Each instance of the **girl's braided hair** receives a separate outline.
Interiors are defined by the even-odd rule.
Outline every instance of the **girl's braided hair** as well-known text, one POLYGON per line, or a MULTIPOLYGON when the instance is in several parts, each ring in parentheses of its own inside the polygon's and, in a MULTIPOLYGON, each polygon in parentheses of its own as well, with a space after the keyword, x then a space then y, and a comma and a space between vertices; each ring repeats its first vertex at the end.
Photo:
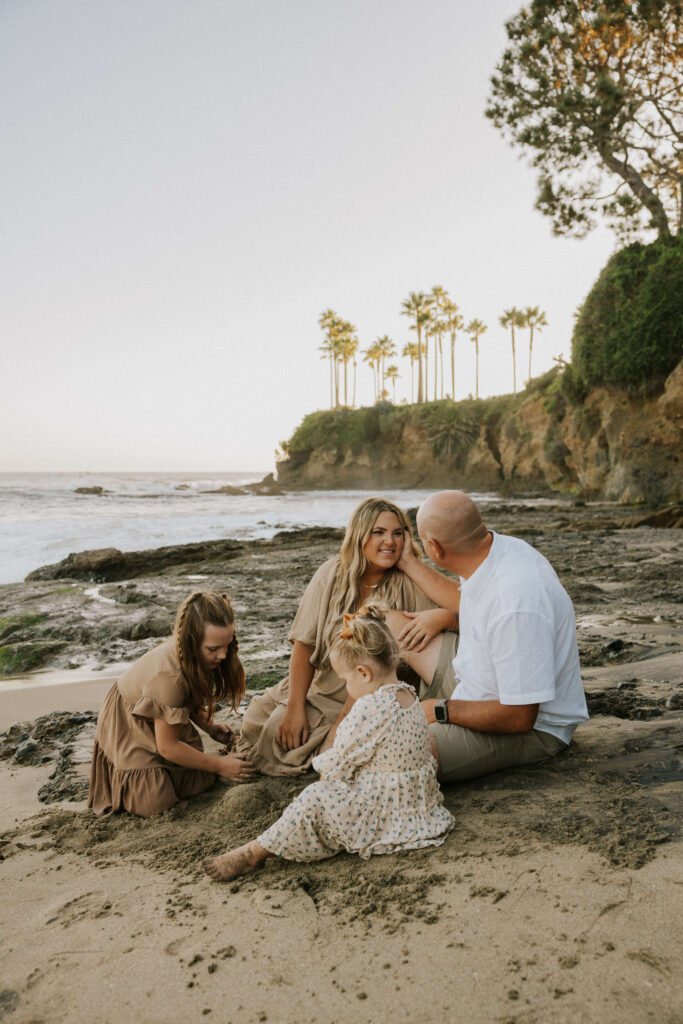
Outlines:
POLYGON ((223 593, 196 591, 187 597, 178 610, 174 630, 177 652, 182 673, 189 686, 191 711, 196 712, 205 707, 212 718, 216 703, 228 699, 235 711, 245 691, 245 673, 238 654, 238 642, 236 632, 228 648, 227 657, 214 669, 205 668, 201 653, 206 624, 222 627, 234 626, 235 618, 233 608, 227 595, 223 593))
POLYGON ((338 632, 330 653, 331 658, 347 667, 352 667, 362 662, 364 658, 370 658, 388 670, 395 669, 399 659, 399 649, 395 639, 384 619, 385 607, 378 605, 368 605, 360 608, 355 615, 345 614, 343 618, 343 626, 338 632))

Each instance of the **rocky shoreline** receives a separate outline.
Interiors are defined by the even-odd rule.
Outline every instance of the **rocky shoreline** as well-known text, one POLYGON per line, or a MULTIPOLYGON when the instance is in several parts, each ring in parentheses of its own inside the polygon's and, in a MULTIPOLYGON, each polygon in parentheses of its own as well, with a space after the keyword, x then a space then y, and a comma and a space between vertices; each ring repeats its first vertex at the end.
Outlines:
MULTIPOLYGON (((259 978, 256 1020, 279 1020, 283 990, 296 1002, 296 1020, 309 1021, 311 992, 343 1000, 342 1024, 358 1019, 358 1007, 396 1005, 394 1015, 424 1016, 420 984, 439 962, 460 986, 460 1002, 468 1007, 478 983, 474 1020, 540 1024, 548 1020, 646 1021, 679 1019, 683 1008, 675 981, 681 950, 674 923, 680 917, 681 845, 680 729, 683 686, 680 627, 683 620, 683 558, 676 509, 642 526, 643 511, 608 504, 492 504, 484 510, 492 528, 524 537, 549 557, 575 602, 584 683, 592 716, 563 755, 539 765, 510 770, 443 790, 457 825, 441 849, 362 861, 346 854, 318 864, 270 863, 264 870, 221 889, 200 876, 200 860, 258 835, 315 775, 215 787, 158 818, 96 817, 85 808, 95 717, 112 662, 132 660, 169 632, 178 601, 195 586, 226 590, 234 600, 250 695, 287 672, 286 634, 300 594, 318 565, 339 547, 341 531, 310 530, 281 534, 269 541, 194 544, 150 552, 82 554, 34 574, 25 583, 0 586, 0 637, 6 666, 39 658, 43 671, 0 684, 0 697, 18 720, 0 736, 0 782, 4 790, 0 832, 0 878, 5 896, 0 925, 10 938, 0 995, 0 1014, 21 1021, 52 1019, 55 1006, 66 1020, 108 1019, 108 992, 120 985, 121 964, 139 965, 135 990, 144 993, 149 976, 157 977, 189 1020, 225 1002, 226 987, 245 1006, 254 1006, 254 978, 259 978), (64 686, 44 686, 30 716, 26 690, 55 670, 82 672, 94 670, 65 712, 64 686), (291 959, 292 935, 310 955, 291 959)), ((449 1018, 444 1006, 429 1021, 449 1018)), ((239 729, 239 716, 220 714, 239 729)))

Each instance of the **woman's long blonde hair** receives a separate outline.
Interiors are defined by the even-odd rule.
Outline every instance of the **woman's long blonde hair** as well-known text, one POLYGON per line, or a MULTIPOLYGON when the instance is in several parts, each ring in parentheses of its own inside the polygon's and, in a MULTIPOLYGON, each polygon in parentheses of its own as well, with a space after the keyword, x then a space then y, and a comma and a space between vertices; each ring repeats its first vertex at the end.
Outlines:
MULTIPOLYGON (((339 560, 330 600, 328 626, 325 636, 325 652, 324 663, 329 665, 329 652, 338 632, 338 623, 345 612, 356 612, 362 603, 361 586, 362 576, 368 566, 368 560, 363 549, 380 514, 385 511, 395 514, 408 537, 416 557, 423 557, 415 542, 411 526, 404 511, 392 502, 382 498, 372 497, 361 502, 351 515, 340 550, 339 560)), ((387 570, 381 582, 372 595, 374 600, 389 608, 399 608, 402 595, 402 572, 395 566, 387 570)))
POLYGON ((189 686, 191 711, 196 712, 203 708, 207 709, 211 719, 217 702, 228 699, 235 711, 245 691, 245 672, 239 657, 237 634, 233 635, 226 657, 215 669, 209 670, 203 664, 201 649, 207 624, 223 627, 233 626, 235 619, 233 608, 227 595, 222 593, 196 591, 187 597, 178 610, 174 631, 177 653, 183 675, 189 686))

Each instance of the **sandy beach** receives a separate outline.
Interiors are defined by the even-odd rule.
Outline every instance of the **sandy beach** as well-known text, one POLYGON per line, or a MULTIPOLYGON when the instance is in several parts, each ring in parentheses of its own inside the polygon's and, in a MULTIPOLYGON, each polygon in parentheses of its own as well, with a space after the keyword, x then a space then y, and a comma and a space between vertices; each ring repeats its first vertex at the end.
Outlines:
POLYGON ((97 820, 84 806, 95 714, 112 679, 111 663, 132 660, 162 635, 180 596, 194 585, 186 577, 202 575, 202 586, 226 588, 236 598, 241 645, 252 693, 286 673, 286 629, 308 577, 340 543, 337 531, 308 531, 240 545, 223 559, 186 561, 180 551, 164 567, 123 580, 46 579, 0 587, 0 614, 26 617, 14 638, 17 644, 54 643, 47 674, 0 682, 1 910, 0 1018, 14 1024, 196 1020, 328 1024, 416 1020, 522 1024, 593 1022, 673 1024, 683 1018, 682 964, 683 868, 680 839, 680 711, 683 695, 680 529, 632 528, 638 514, 612 506, 502 506, 486 511, 490 526, 526 538, 548 556, 575 602, 585 685, 592 717, 578 732, 568 752, 552 761, 445 788, 445 800, 457 823, 443 848, 365 861, 346 855, 308 866, 271 860, 258 875, 219 887, 200 874, 198 860, 258 834, 314 775, 295 780, 262 779, 241 786, 220 784, 183 807, 149 821, 125 816, 97 820))

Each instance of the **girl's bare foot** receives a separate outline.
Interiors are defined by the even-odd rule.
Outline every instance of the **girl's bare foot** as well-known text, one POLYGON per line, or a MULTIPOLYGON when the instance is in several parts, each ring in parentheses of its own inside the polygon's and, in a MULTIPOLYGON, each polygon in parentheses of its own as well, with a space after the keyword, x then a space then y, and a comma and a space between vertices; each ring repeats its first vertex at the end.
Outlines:
POLYGON ((225 854, 201 862, 201 867, 210 878, 215 881, 227 881, 254 871, 262 865, 270 854, 255 841, 253 841, 225 854))

